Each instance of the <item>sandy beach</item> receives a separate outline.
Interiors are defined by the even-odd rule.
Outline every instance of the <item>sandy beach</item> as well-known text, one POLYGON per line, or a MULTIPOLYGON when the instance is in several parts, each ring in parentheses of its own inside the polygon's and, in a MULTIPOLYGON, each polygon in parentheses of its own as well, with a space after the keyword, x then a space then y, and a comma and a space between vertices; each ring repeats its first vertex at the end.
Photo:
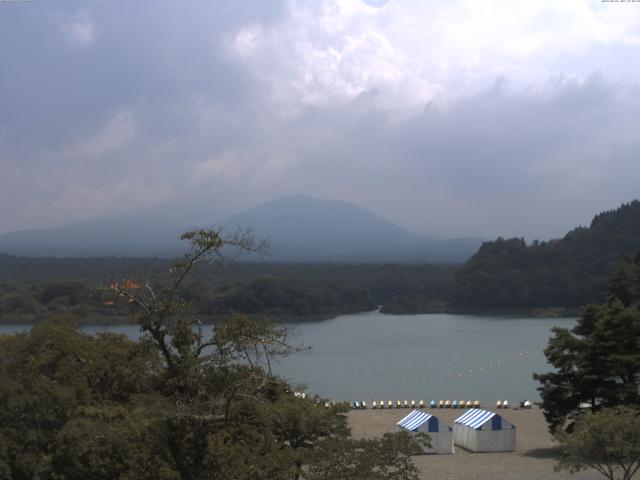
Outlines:
MULTIPOLYGON (((605 478, 593 470, 577 474, 559 473, 554 472, 558 454, 557 447, 549 433, 541 410, 537 409, 526 410, 510 409, 497 411, 506 419, 517 427, 516 452, 492 453, 473 453, 456 446, 454 455, 424 455, 414 457, 414 462, 421 472, 420 479, 509 480, 575 479, 580 480, 605 478)), ((374 410, 352 410, 348 415, 354 438, 368 438, 380 436, 385 432, 393 432, 397 421, 409 413, 410 409, 374 410)), ((448 424, 452 425, 454 419, 463 412, 456 409, 427 409, 448 424)))

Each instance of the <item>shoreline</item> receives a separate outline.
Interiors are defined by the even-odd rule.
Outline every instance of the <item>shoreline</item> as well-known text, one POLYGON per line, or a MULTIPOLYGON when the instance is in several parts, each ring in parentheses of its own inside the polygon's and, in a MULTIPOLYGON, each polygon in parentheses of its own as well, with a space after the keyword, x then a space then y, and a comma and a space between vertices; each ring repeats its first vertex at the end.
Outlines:
MULTIPOLYGON (((396 316, 403 317, 422 315, 436 315, 441 314, 465 316, 494 316, 518 319, 525 318, 534 320, 539 319, 569 319, 579 317, 582 311, 577 308, 533 308, 527 309, 507 308, 489 309, 446 308, 442 310, 415 312, 411 311, 403 312, 384 311, 384 304, 377 309, 371 310, 347 310, 343 311, 310 313, 301 315, 290 313, 246 313, 238 312, 195 315, 202 319, 204 325, 214 325, 222 322, 225 318, 235 314, 269 318, 275 323, 292 325, 308 323, 315 323, 333 320, 342 316, 377 313, 390 317, 396 316)), ((3 314, 0 319, 0 326, 31 326, 41 322, 43 318, 59 315, 69 315, 73 317, 78 317, 78 326, 111 326, 134 325, 131 315, 103 314, 96 312, 83 313, 71 310, 58 312, 50 312, 43 315, 39 313, 33 314, 3 314)))

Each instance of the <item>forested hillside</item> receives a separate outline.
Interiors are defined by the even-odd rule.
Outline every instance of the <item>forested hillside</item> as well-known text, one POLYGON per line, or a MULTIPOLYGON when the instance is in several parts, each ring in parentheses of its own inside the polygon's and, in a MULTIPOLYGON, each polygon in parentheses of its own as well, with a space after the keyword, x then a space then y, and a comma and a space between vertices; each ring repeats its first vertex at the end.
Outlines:
MULTIPOLYGON (((329 318, 340 314, 371 310, 395 297, 411 291, 417 286, 434 285, 440 302, 445 300, 446 289, 456 267, 452 265, 362 264, 341 264, 321 263, 307 264, 245 263, 239 262, 226 269, 213 265, 203 265, 185 285, 183 294, 190 308, 206 319, 231 313, 250 313, 290 320, 303 320, 329 318)), ((0 255, 0 323, 36 323, 53 314, 74 313, 84 323, 119 322, 128 321, 130 313, 126 307, 104 304, 99 291, 114 282, 130 279, 140 281, 148 277, 160 281, 169 273, 169 261, 157 259, 95 258, 31 258, 0 255)))
POLYGON ((633 255, 640 247, 640 202, 635 200, 614 210, 604 212, 595 216, 589 227, 579 227, 571 231, 562 239, 528 244, 522 239, 500 239, 484 243, 476 254, 455 273, 449 301, 449 307, 527 308, 554 307, 575 307, 589 303, 602 301, 606 291, 607 280, 624 255, 633 255))
MULTIPOLYGON (((265 315, 288 320, 300 320, 330 318, 340 314, 372 310, 378 305, 368 290, 359 286, 321 281, 266 277, 261 277, 249 281, 233 282, 217 284, 205 281, 189 282, 184 289, 184 297, 190 309, 206 320, 234 313, 265 315)), ((114 323, 129 322, 131 313, 127 305, 118 305, 105 300, 103 293, 108 284, 88 283, 77 280, 56 280, 58 281, 0 283, 0 323, 10 324, 23 323, 37 323, 55 314, 70 313, 76 315, 80 323, 114 323)))
MULTIPOLYGON (((203 265, 193 276, 195 281, 205 281, 213 284, 247 281, 264 277, 325 281, 334 283, 355 285, 368 289, 378 303, 385 303, 391 298, 408 291, 414 286, 428 282, 442 286, 457 268, 458 264, 354 263, 337 263, 325 262, 299 263, 248 262, 234 262, 227 268, 221 268, 216 265, 203 265)), ((34 258, 9 255, 0 253, 0 282, 25 282, 40 283, 52 280, 81 280, 96 284, 104 284, 127 276, 144 277, 148 275, 152 278, 166 274, 171 265, 168 259, 148 258, 107 257, 67 258, 41 257, 34 258)))
MULTIPOLYGON (((556 307, 575 309, 585 304, 602 301, 608 278, 624 255, 633 255, 640 247, 640 201, 635 201, 595 216, 589 227, 577 227, 561 239, 528 244, 522 239, 500 239, 485 243, 473 257, 463 265, 427 264, 379 264, 238 262, 230 269, 204 265, 185 286, 185 296, 196 311, 205 317, 237 312, 273 315, 283 318, 328 318, 339 314, 370 310, 381 304, 385 313, 418 313, 483 309, 530 309, 556 307)), ((53 313, 76 312, 86 321, 115 320, 126 317, 127 313, 95 301, 95 291, 122 278, 162 278, 169 270, 169 260, 148 258, 28 258, 0 254, 0 323, 38 321, 53 313)))

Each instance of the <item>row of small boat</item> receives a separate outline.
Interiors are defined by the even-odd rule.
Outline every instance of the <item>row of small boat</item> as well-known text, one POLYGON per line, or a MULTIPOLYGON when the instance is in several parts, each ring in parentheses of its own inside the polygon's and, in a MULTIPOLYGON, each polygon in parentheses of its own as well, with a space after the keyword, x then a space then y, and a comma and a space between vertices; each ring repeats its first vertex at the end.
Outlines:
MULTIPOLYGON (((462 408, 480 408, 481 404, 478 400, 473 401, 469 400, 469 401, 460 400, 460 401, 456 400, 450 401, 452 400, 439 400, 437 404, 437 408, 455 408, 453 409, 462 408)), ((432 401, 432 407, 435 408, 434 401, 432 401)))
MULTIPOLYGON (((431 400, 427 406, 424 400, 414 401, 400 400, 390 401, 374 401, 370 404, 372 409, 376 409, 427 408, 428 405, 431 408, 451 408, 455 409, 474 408, 481 408, 480 401, 448 400, 438 400, 440 401, 431 400)), ((354 409, 365 409, 370 407, 366 401, 354 401, 349 404, 354 409)), ((501 409, 506 409, 510 408, 509 400, 498 400, 496 403, 496 408, 501 409)), ((521 406, 524 408, 531 408, 532 405, 530 401, 523 401, 521 406)), ((325 407, 332 407, 337 404, 333 401, 325 403, 325 407)), ((295 395, 304 398, 303 393, 295 395)))
MULTIPOLYGON (((395 402, 390 400, 385 403, 385 401, 373 401, 371 405, 371 409, 376 409, 425 408, 428 406, 431 408, 480 408, 480 403, 478 400, 474 401, 454 400, 441 400, 439 401, 431 400, 427 406, 424 400, 419 400, 417 403, 415 400, 407 401, 396 400, 395 402)), ((365 409, 369 407, 366 401, 355 401, 351 403, 352 408, 357 409, 365 409)))

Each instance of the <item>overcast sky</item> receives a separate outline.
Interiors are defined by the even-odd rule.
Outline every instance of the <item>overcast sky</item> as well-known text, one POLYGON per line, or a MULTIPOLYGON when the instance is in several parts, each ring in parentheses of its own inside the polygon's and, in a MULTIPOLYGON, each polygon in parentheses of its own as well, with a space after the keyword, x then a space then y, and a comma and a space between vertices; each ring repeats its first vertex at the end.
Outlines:
POLYGON ((148 209, 182 215, 181 210, 208 211, 212 221, 266 200, 296 193, 354 202, 414 232, 438 236, 494 236, 556 237, 577 224, 587 223, 595 213, 640 196, 640 3, 564 0, 413 0, 338 0, 128 1, 0 1, 0 231, 57 225, 148 209))

